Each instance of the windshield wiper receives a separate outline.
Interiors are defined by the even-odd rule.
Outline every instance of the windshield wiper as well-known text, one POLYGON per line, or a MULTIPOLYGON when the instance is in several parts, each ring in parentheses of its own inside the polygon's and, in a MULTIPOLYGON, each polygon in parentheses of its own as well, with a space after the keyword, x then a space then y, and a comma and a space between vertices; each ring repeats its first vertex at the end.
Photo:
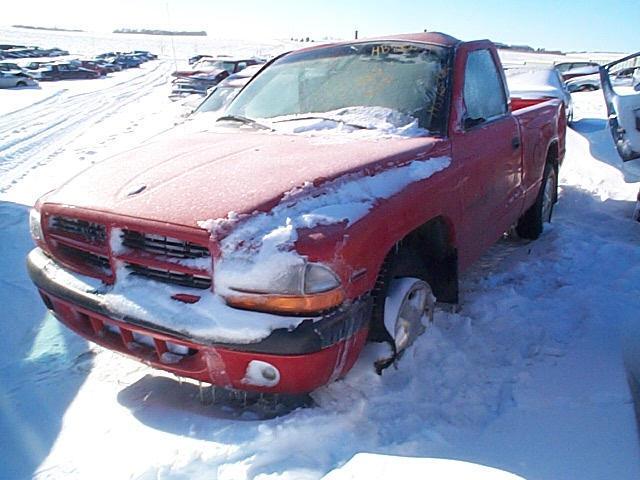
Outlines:
POLYGON ((252 126, 259 129, 269 130, 272 131, 270 127, 263 125, 252 119, 243 116, 237 115, 226 115, 218 118, 215 122, 226 121, 231 121, 238 122, 243 124, 252 126))
POLYGON ((350 123, 344 120, 338 118, 318 116, 309 116, 290 118, 279 120, 274 121, 271 123, 280 123, 301 120, 311 120, 315 119, 320 120, 326 120, 344 124, 344 125, 352 127, 358 129, 365 129, 370 131, 371 127, 350 123))

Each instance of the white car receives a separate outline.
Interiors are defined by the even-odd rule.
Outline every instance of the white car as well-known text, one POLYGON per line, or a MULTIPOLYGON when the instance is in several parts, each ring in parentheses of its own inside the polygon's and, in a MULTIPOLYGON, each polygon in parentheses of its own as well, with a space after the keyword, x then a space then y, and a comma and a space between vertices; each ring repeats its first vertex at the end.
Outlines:
POLYGON ((557 98, 563 101, 568 123, 571 123, 573 116, 573 104, 570 92, 565 85, 559 72, 553 67, 519 67, 505 69, 505 75, 511 96, 526 99, 557 98))
POLYGON ((20 72, 10 72, 0 71, 0 88, 26 87, 29 86, 37 86, 38 82, 30 76, 24 73, 20 72))
MULTIPOLYGON (((610 130, 612 134, 614 142, 619 154, 623 161, 628 161, 640 158, 640 94, 637 90, 625 91, 615 91, 611 76, 611 70, 618 65, 627 64, 632 60, 636 61, 640 56, 639 52, 600 67, 600 79, 607 109, 610 130)), ((635 72, 632 76, 633 81, 638 78, 635 72)))

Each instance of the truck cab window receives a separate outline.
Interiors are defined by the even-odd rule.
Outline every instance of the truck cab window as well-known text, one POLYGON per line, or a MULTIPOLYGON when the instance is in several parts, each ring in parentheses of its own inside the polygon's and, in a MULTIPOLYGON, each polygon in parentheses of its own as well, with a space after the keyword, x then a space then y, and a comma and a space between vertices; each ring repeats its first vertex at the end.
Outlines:
POLYGON ((489 119, 503 115, 507 112, 507 104, 504 86, 489 50, 484 49, 469 52, 465 69, 464 100, 466 108, 465 126, 473 126, 489 119))

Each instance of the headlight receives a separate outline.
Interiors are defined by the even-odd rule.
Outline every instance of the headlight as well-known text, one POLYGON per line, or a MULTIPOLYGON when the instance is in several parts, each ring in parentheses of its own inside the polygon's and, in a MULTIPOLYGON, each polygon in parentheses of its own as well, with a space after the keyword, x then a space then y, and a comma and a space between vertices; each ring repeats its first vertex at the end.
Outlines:
MULTIPOLYGON (((277 265, 253 265, 248 269, 232 272, 228 270, 220 272, 222 277, 228 276, 223 286, 216 281, 216 288, 220 287, 221 293, 229 305, 234 307, 276 313, 299 314, 308 314, 321 312, 341 304, 344 300, 344 294, 339 279, 329 267, 318 263, 310 263, 298 258, 298 261, 277 265)), ((216 273, 216 279, 220 278, 216 273)))
POLYGON ((43 233, 41 223, 41 215, 39 211, 32 207, 29 214, 29 224, 30 232, 32 237, 35 242, 39 242, 43 240, 43 233))

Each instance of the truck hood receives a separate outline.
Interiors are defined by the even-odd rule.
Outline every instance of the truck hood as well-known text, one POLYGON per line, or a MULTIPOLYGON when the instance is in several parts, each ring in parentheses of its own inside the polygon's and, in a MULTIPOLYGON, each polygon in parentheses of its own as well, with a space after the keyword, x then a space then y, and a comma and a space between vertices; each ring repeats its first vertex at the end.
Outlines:
POLYGON ((43 202, 89 209, 104 212, 192 227, 198 227, 197 221, 227 217, 228 212, 245 213, 267 210, 277 203, 285 193, 308 182, 319 184, 346 174, 358 172, 371 173, 396 164, 435 156, 434 147, 442 142, 430 137, 332 141, 305 136, 256 132, 230 128, 220 132, 200 132, 187 135, 165 134, 164 138, 154 140, 104 161, 84 171, 44 198, 43 202))

